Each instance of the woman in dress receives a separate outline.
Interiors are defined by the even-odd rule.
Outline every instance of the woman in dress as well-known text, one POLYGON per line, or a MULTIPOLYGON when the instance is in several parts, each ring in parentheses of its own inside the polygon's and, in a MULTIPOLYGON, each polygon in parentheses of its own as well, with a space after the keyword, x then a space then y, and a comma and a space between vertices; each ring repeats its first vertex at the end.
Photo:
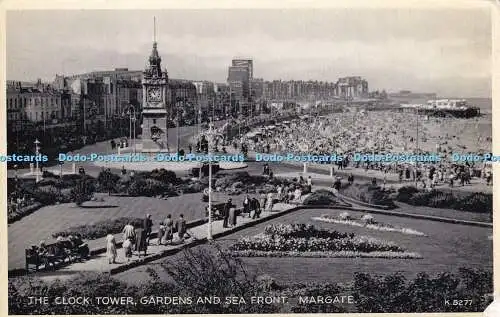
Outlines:
POLYGON ((172 242, 173 236, 173 222, 172 218, 170 214, 168 214, 166 219, 164 221, 164 230, 165 230, 164 234, 162 238, 162 244, 167 244, 172 242))
POLYGON ((108 234, 106 238, 107 246, 107 250, 106 254, 108 259, 108 263, 111 264, 115 264, 117 255, 116 243, 114 235, 110 234, 108 234))
POLYGON ((267 194, 266 205, 266 211, 272 211, 273 203, 273 193, 269 193, 267 194))

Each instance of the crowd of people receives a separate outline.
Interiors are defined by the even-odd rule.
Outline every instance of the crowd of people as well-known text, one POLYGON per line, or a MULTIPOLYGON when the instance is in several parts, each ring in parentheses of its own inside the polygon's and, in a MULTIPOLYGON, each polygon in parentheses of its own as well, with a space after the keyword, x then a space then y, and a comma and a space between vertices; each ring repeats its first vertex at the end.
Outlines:
MULTIPOLYGON (((142 255, 146 256, 148 247, 150 243, 154 225, 151 214, 147 214, 141 226, 135 226, 130 220, 124 227, 122 231, 123 242, 122 247, 125 257, 129 262, 135 251, 139 257, 142 255)), ((190 236, 187 231, 187 224, 183 214, 180 214, 178 219, 174 222, 171 214, 168 214, 164 220, 159 223, 159 229, 157 235, 157 245, 167 245, 183 243, 190 236)), ((118 255, 116 237, 111 233, 106 236, 106 254, 109 264, 115 264, 118 255)))
POLYGON ((450 160, 450 153, 491 153, 491 121, 481 118, 464 119, 445 117, 436 118, 412 113, 404 113, 396 111, 360 111, 336 113, 328 116, 312 117, 304 117, 254 131, 250 136, 244 136, 240 141, 240 147, 259 153, 299 153, 321 155, 334 153, 344 157, 343 161, 336 164, 339 170, 349 166, 366 170, 378 170, 399 175, 400 180, 417 182, 422 187, 430 188, 445 183, 453 186, 469 184, 472 177, 481 178, 487 185, 492 185, 492 174, 490 165, 479 162, 471 162, 457 163, 450 160), (372 154, 401 153, 435 154, 441 156, 442 160, 434 163, 422 162, 355 162, 353 158, 354 153, 372 154))
POLYGON ((30 250, 31 254, 36 255, 40 262, 39 264, 43 264, 45 268, 51 268, 55 269, 58 263, 62 263, 67 259, 71 260, 73 258, 84 259, 88 259, 90 255, 90 250, 86 242, 85 243, 79 234, 74 234, 66 237, 58 236, 55 243, 47 244, 45 240, 40 241, 38 246, 32 246, 30 250))

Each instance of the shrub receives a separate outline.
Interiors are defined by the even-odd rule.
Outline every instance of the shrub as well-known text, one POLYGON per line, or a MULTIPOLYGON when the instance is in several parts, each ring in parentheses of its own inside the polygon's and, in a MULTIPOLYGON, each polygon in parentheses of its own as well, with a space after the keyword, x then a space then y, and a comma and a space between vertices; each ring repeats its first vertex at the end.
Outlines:
POLYGON ((115 219, 109 219, 86 225, 71 227, 63 231, 54 233, 51 236, 55 238, 59 236, 66 237, 70 235, 80 234, 84 239, 97 239, 105 236, 111 233, 112 234, 120 233, 125 225, 130 221, 136 227, 143 227, 143 219, 139 218, 123 217, 115 219))
POLYGON ((492 213, 493 201, 493 194, 478 193, 474 193, 461 199, 455 204, 455 208, 460 210, 473 212, 484 213, 492 213))
POLYGON ((304 199, 303 204, 306 205, 322 205, 326 206, 331 205, 337 205, 341 204, 340 202, 333 193, 327 190, 317 190, 304 199))
POLYGON ((13 206, 8 205, 7 215, 8 220, 8 224, 10 224, 21 219, 22 218, 32 213, 42 207, 43 207, 43 204, 39 202, 34 203, 27 206, 13 208, 13 206))
POLYGON ((166 170, 162 168, 160 169, 155 169, 149 173, 148 177, 162 182, 166 184, 177 184, 181 181, 177 177, 175 173, 175 172, 167 170, 166 170))
POLYGON ((356 273, 354 279, 353 293, 358 311, 369 313, 390 313, 461 312, 474 312, 483 311, 490 302, 483 295, 493 291, 493 277, 491 271, 478 270, 466 268, 460 268, 458 274, 442 273, 433 278, 425 273, 419 273, 415 279, 408 281, 402 274, 398 273, 383 277, 360 273, 356 273), (466 298, 472 301, 471 305, 463 306, 445 305, 445 300, 456 298, 466 298))
POLYGON ((58 180, 58 178, 50 177, 49 177, 41 179, 38 183, 37 181, 37 185, 38 187, 49 186, 55 186, 58 180))
POLYGON ((95 184, 92 179, 82 178, 81 180, 77 181, 77 183, 75 187, 71 190, 71 197, 72 201, 76 203, 79 207, 83 202, 90 200, 95 190, 95 184))
POLYGON ((412 186, 404 186, 400 188, 399 188, 396 200, 403 202, 408 202, 411 197, 412 196, 419 191, 416 187, 412 186))
POLYGON ((54 186, 53 185, 49 185, 47 186, 43 186, 36 188, 32 195, 35 200, 45 205, 50 205, 55 204, 58 200, 59 193, 58 189, 54 186))
POLYGON ((442 273, 432 277, 424 273, 418 274, 416 278, 408 279, 400 273, 388 274, 384 276, 374 276, 362 273, 355 273, 352 283, 341 284, 332 282, 285 284, 276 281, 268 276, 259 278, 245 270, 245 265, 238 259, 229 256, 215 245, 203 249, 185 248, 177 259, 161 262, 158 269, 146 268, 150 278, 131 286, 105 273, 81 273, 70 279, 52 281, 48 282, 32 276, 8 279, 8 292, 9 314, 65 315, 116 314, 172 314, 271 313, 325 313, 340 312, 363 313, 458 312, 482 312, 491 301, 483 296, 493 291, 491 271, 460 268, 458 274, 442 273), (354 297, 355 304, 312 304, 304 305, 291 301, 286 305, 253 304, 248 301, 241 305, 208 304, 190 305, 153 305, 149 304, 125 305, 116 304, 106 305, 29 305, 29 297, 45 296, 52 298, 57 296, 72 297, 84 296, 92 298, 130 296, 134 298, 175 296, 196 298, 213 295, 223 298, 231 296, 249 298, 253 296, 283 296, 288 298, 324 296, 327 294, 333 296, 349 295, 354 297), (462 306, 444 305, 444 299, 465 298, 472 300, 472 305, 462 306))
POLYGON ((195 183, 187 184, 183 184, 176 186, 176 188, 178 191, 182 191, 184 193, 197 193, 202 192, 205 188, 206 186, 199 182, 193 182, 195 183))
POLYGON ((100 172, 97 178, 98 185, 100 190, 106 192, 110 193, 115 192, 118 190, 117 185, 120 179, 120 176, 111 172, 112 171, 105 170, 100 172))
POLYGON ((420 206, 424 206, 436 208, 447 208, 465 211, 481 213, 492 213, 493 201, 492 194, 478 193, 469 194, 461 197, 455 195, 449 192, 443 192, 438 190, 426 191, 420 191, 414 187, 403 187, 398 190, 397 200, 411 205, 420 206))
POLYGON ((53 173, 48 171, 43 171, 42 174, 42 178, 54 178, 57 176, 53 173))
POLYGON ((395 207, 394 203, 390 196, 390 192, 383 190, 378 186, 374 186, 368 183, 362 184, 355 183, 349 186, 342 190, 342 194, 349 197, 362 202, 375 205, 379 205, 391 207, 395 207))
POLYGON ((46 282, 31 276, 9 280, 9 292, 8 297, 10 314, 26 314, 46 315, 55 314, 60 315, 83 314, 124 314, 130 311, 130 307, 123 305, 98 305, 95 302, 91 305, 52 305, 29 304, 29 296, 35 297, 44 296, 54 299, 56 296, 67 297, 86 296, 90 298, 108 296, 115 296, 119 297, 129 293, 132 290, 126 284, 117 280, 106 274, 90 273, 80 273, 76 277, 69 280, 57 280, 50 282, 46 282))

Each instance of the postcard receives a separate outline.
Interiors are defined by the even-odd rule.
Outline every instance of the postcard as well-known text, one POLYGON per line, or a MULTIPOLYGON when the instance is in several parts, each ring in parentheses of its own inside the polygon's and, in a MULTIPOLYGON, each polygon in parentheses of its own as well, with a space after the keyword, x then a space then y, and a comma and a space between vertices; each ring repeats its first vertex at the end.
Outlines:
POLYGON ((348 2, 181 2, 48 3, 5 2, 5 107, 1 119, 5 133, 0 154, 5 205, 5 266, 8 315, 204 314, 349 314, 474 313, 495 315, 493 279, 493 170, 500 158, 494 150, 493 134, 494 54, 496 6, 485 2, 348 2))

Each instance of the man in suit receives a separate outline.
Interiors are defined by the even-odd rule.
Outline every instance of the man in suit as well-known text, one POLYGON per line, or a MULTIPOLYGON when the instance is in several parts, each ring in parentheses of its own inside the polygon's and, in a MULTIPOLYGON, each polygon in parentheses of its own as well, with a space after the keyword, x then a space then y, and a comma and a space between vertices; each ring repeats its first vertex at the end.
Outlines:
POLYGON ((147 213, 146 217, 143 222, 143 226, 146 239, 146 243, 149 244, 150 234, 151 236, 153 221, 152 223, 151 215, 147 213))
POLYGON ((251 201, 252 208, 254 211, 254 215, 253 213, 252 219, 259 218, 260 218, 261 208, 260 209, 260 204, 257 198, 253 197, 251 201))
POLYGON ((227 202, 224 206, 223 213, 223 228, 227 228, 228 226, 228 222, 230 211, 230 210, 232 207, 232 200, 230 197, 227 202))

